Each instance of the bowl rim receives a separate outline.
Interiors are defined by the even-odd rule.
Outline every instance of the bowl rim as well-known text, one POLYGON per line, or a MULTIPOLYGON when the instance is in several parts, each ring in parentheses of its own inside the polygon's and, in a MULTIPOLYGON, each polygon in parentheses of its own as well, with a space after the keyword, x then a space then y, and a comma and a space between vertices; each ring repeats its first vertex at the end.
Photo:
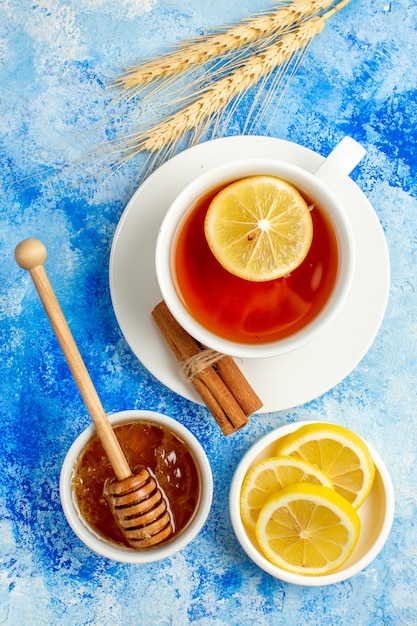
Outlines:
POLYGON ((183 440, 190 449, 198 466, 201 477, 201 492, 198 507, 193 518, 185 529, 176 537, 166 543, 144 551, 135 550, 126 546, 118 545, 105 538, 97 532, 84 520, 79 512, 74 493, 70 485, 75 462, 84 446, 96 432, 93 423, 89 426, 74 440, 65 457, 61 470, 59 484, 60 499, 63 511, 68 523, 76 535, 86 546, 99 555, 119 562, 137 564, 145 564, 161 560, 170 557, 182 549, 195 538, 205 523, 211 508, 213 493, 213 480, 211 467, 206 454, 200 443, 192 433, 178 421, 164 414, 148 410, 125 410, 108 415, 111 424, 115 425, 131 420, 135 421, 152 422, 166 427, 183 440))
POLYGON ((259 157, 248 157, 233 160, 205 171, 183 188, 169 206, 160 224, 155 251, 155 265, 158 284, 164 299, 172 314, 191 335, 204 344, 226 354, 241 358, 264 358, 273 357, 293 351, 313 340, 327 328, 340 310, 350 290, 355 266, 355 244, 349 216, 327 181, 299 166, 285 161, 259 157), (296 186, 302 187, 308 193, 313 195, 318 194, 321 200, 330 211, 338 239, 346 244, 342 256, 336 285, 324 308, 307 326, 287 338, 259 345, 233 342, 216 334, 200 325, 189 312, 175 289, 174 280, 171 280, 172 248, 177 228, 187 213, 183 206, 190 206, 203 194, 203 190, 237 178, 260 173, 281 176, 296 186))
POLYGON ((231 483, 229 495, 229 512, 234 532, 239 543, 250 559, 262 569, 274 577, 289 583, 302 586, 324 586, 341 582, 350 578, 364 569, 375 559, 385 545, 393 525, 395 509, 395 496, 391 477, 385 464, 376 450, 362 436, 361 438, 369 448, 383 487, 385 498, 385 509, 383 522, 377 538, 371 548, 360 558, 349 566, 326 575, 318 576, 305 576, 286 571, 274 565, 264 557, 254 545, 248 535, 240 515, 240 491, 245 476, 250 465, 265 448, 282 437, 297 430, 305 425, 316 424, 327 425, 331 422, 317 421, 300 421, 284 425, 268 433, 248 449, 237 466, 231 483))

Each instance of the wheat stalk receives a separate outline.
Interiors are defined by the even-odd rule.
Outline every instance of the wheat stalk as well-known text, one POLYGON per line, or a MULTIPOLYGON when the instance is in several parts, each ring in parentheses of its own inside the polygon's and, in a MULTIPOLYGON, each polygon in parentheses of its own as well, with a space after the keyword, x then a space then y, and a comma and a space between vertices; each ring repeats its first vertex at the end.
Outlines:
POLYGON ((293 2, 284 4, 277 10, 254 18, 248 18, 226 31, 198 38, 190 42, 186 42, 181 45, 173 52, 141 64, 127 68, 124 75, 114 81, 115 86, 123 87, 127 92, 136 91, 141 86, 151 82, 163 79, 176 74, 183 73, 193 66, 205 64, 211 59, 239 50, 256 42, 259 48, 260 41, 266 46, 276 39, 279 35, 297 27, 302 22, 333 4, 335 0, 291 0, 293 2))
POLYGON ((269 74, 278 66, 289 63, 294 56, 304 50, 316 35, 320 33, 329 17, 351 0, 342 0, 334 8, 319 16, 313 17, 300 23, 295 31, 287 33, 274 43, 259 53, 252 56, 242 65, 225 77, 219 80, 190 104, 167 119, 157 124, 148 131, 139 132, 125 138, 119 145, 120 152, 130 153, 129 158, 142 151, 163 153, 169 146, 173 146, 183 138, 187 132, 193 129, 195 133, 203 127, 207 128, 219 112, 225 109, 235 97, 257 83, 265 76, 269 74))
MULTIPOLYGON (((284 79, 288 82, 295 70, 294 58, 299 62, 313 37, 321 31, 327 19, 351 0, 341 0, 325 13, 325 8, 334 4, 336 0, 290 0, 281 2, 281 6, 272 14, 265 14, 257 18, 249 18, 233 29, 181 46, 179 51, 187 60, 178 63, 175 73, 188 68, 190 63, 203 64, 217 56, 232 57, 228 65, 222 67, 222 78, 232 68, 232 73, 227 77, 220 79, 199 91, 197 99, 162 122, 153 124, 141 112, 142 119, 141 130, 126 135, 120 139, 108 140, 98 145, 94 151, 74 162, 79 168, 79 173, 68 184, 77 188, 98 176, 93 164, 88 170, 93 157, 104 157, 100 174, 114 175, 125 163, 143 151, 150 151, 138 176, 138 181, 145 170, 149 173, 153 166, 162 162, 166 156, 171 156, 181 141, 191 143, 185 135, 193 130, 192 140, 202 131, 220 118, 224 109, 228 108, 227 114, 231 115, 230 103, 237 107, 238 98, 243 97, 245 90, 257 84, 258 92, 248 116, 255 113, 256 99, 260 100, 259 80, 264 84, 260 87, 269 90, 268 99, 275 97, 276 90, 284 79), (243 50, 244 54, 232 54, 235 49, 243 50), (268 75, 274 71, 273 79, 268 83, 268 75), (190 53, 196 45, 194 58, 190 53), (322 13, 319 17, 316 12, 322 13)), ((57 178, 65 170, 72 170, 74 165, 65 162, 55 173, 57 178)), ((190 98, 169 103, 170 110, 185 102, 189 104, 190 98)), ((135 88, 121 78, 118 83, 127 90, 135 88)), ((136 68, 139 74, 152 65, 152 61, 136 68)), ((167 66, 166 58, 174 59, 178 53, 161 58, 161 64, 167 66)), ((112 122, 124 120, 124 114, 116 113, 112 122)), ((55 195, 57 190, 55 181, 48 192, 55 195)), ((129 106, 128 115, 135 108, 133 103, 126 99, 129 106)), ((27 184, 23 178, 19 183, 27 184)), ((162 72, 160 78, 162 82, 164 77, 162 72)))

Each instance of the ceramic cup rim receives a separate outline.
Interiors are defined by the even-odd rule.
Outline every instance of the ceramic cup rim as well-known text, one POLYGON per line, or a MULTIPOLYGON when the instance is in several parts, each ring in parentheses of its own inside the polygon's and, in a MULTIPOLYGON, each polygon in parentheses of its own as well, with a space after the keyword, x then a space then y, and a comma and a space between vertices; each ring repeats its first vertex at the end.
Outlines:
MULTIPOLYGON (((301 421, 282 426, 270 432, 259 440, 244 454, 235 471, 231 483, 229 495, 229 512, 235 536, 248 557, 263 570, 274 577, 286 582, 301 586, 324 586, 344 581, 357 574, 370 564, 378 555, 386 543, 393 524, 395 507, 395 498, 392 480, 387 468, 381 457, 370 444, 366 442, 376 467, 376 476, 373 489, 378 489, 378 494, 382 503, 379 520, 379 527, 373 530, 376 534, 371 545, 360 554, 362 550, 358 545, 348 562, 337 571, 323 576, 309 576, 288 572, 274 565, 266 559, 252 540, 243 523, 240 513, 240 493, 244 478, 248 470, 270 444, 305 425, 321 422, 301 421)), ((366 500, 358 512, 361 517, 361 508, 366 505, 366 500)), ((375 520, 379 519, 376 513, 375 520)))
POLYGON ((201 491, 198 507, 192 519, 185 529, 170 541, 151 549, 140 551, 116 544, 105 538, 95 531, 81 516, 71 484, 71 480, 75 463, 85 445, 95 433, 95 425, 90 425, 76 438, 65 456, 60 475, 60 498, 63 511, 68 523, 78 538, 93 551, 101 556, 120 562, 136 564, 143 564, 157 561, 170 557, 182 549, 192 541, 200 531, 205 523, 210 511, 213 494, 213 481, 211 468, 206 453, 197 439, 187 428, 174 419, 161 413, 147 410, 126 410, 109 415, 110 424, 114 425, 131 421, 151 422, 157 425, 163 426, 170 430, 182 440, 190 449, 200 473, 201 491))
POLYGON ((177 196, 168 209, 161 224, 157 238, 155 253, 155 263, 157 280, 164 301, 174 317, 188 333, 203 344, 220 352, 242 358, 258 358, 273 357, 293 351, 310 342, 323 332, 331 323, 341 309, 349 292, 352 283, 355 261, 355 245, 349 218, 341 203, 327 183, 314 174, 298 166, 284 161, 262 158, 245 158, 231 161, 206 171, 188 184, 177 196), (221 337, 206 329, 195 320, 183 303, 175 288, 172 268, 176 234, 193 204, 207 191, 225 183, 247 176, 262 173, 280 176, 306 192, 309 196, 318 201, 330 218, 339 244, 340 263, 335 285, 331 294, 322 310, 311 322, 298 332, 286 338, 268 343, 258 344, 237 343, 221 337))

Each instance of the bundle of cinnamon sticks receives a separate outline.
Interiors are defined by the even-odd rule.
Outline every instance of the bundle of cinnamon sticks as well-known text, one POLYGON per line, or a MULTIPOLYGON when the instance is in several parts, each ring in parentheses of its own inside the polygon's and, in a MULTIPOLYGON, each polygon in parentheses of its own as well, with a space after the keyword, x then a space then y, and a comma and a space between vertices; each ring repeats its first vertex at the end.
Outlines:
POLYGON ((202 346, 181 327, 167 308, 166 304, 162 301, 152 310, 152 315, 167 343, 180 364, 189 363, 196 359, 203 362, 203 367, 197 367, 189 379, 220 427, 224 435, 228 435, 243 427, 248 421, 248 417, 260 409, 263 404, 231 356, 218 355, 213 359, 209 358, 208 363, 213 363, 205 366, 204 361, 206 348, 202 346))

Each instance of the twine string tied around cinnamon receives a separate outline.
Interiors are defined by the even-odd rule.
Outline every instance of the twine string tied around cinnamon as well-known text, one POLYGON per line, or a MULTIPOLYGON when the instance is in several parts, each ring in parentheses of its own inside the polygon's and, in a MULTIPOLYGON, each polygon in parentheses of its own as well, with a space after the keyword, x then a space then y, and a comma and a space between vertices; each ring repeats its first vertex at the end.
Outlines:
POLYGON ((184 360, 181 364, 181 375, 187 380, 191 382, 195 377, 206 369, 213 366, 225 356, 224 354, 210 348, 204 348, 199 352, 184 360))

